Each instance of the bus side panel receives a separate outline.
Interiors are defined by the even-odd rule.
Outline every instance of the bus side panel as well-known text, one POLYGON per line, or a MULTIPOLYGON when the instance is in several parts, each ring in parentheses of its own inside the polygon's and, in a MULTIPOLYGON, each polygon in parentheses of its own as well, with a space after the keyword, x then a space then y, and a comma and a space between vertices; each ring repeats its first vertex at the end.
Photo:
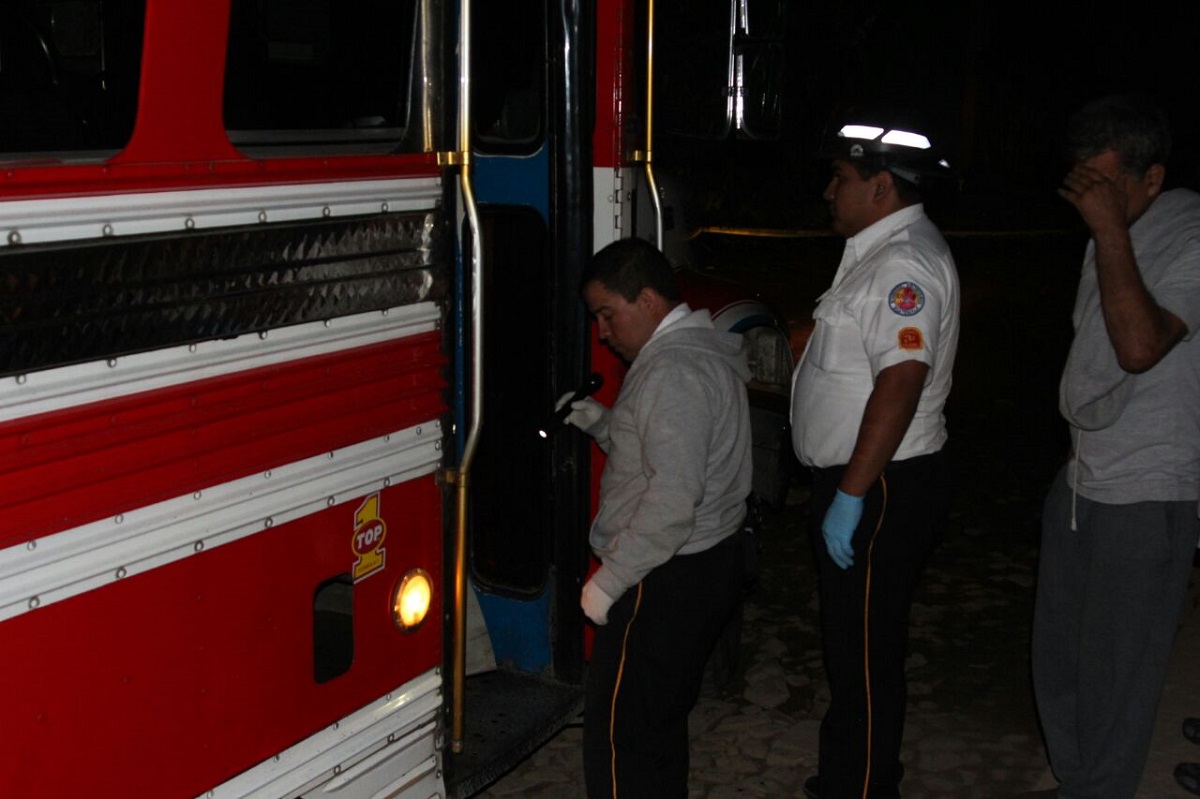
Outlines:
POLYGON ((5 689, 6 755, 0 769, 0 793, 7 796, 193 796, 263 760, 437 665, 441 653, 440 598, 436 595, 429 622, 414 632, 401 632, 391 621, 391 592, 406 570, 417 565, 436 575, 441 556, 440 490, 431 474, 381 491, 377 513, 386 523, 386 567, 353 585, 353 661, 345 672, 318 685, 314 678, 314 595, 320 585, 354 569, 356 514, 363 500, 357 497, 297 520, 3 622, 0 627, 0 682, 5 689))
POLYGON ((0 507, 6 522, 0 534, 0 546, 7 546, 208 487, 391 432, 436 417, 445 410, 441 370, 445 362, 438 332, 425 333, 290 362, 273 364, 195 382, 65 408, 0 424, 0 452, 6 463, 0 467, 0 507))
MULTIPOLYGON (((425 302, 229 339, 130 355, 113 366, 89 363, 36 372, 0 387, 0 403, 12 417, 0 426, 0 507, 6 520, 0 553, 0 682, 6 717, 0 796, 198 796, 306 741, 304 758, 328 757, 336 746, 352 765, 391 741, 362 736, 354 749, 327 730, 439 667, 443 650, 439 584, 425 624, 405 633, 392 620, 392 594, 406 573, 419 568, 435 579, 442 573, 443 499, 435 474, 442 462, 446 364, 438 305, 425 302)), ((408 712, 389 709, 391 730, 400 730, 408 712)), ((294 781, 320 777, 302 762, 294 781)))

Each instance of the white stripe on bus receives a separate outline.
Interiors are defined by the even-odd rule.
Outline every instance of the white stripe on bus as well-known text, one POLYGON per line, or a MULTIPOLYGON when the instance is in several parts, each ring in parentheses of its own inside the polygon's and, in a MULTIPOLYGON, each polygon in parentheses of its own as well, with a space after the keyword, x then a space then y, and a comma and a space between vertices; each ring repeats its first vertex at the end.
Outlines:
POLYGON ((134 574, 144 573, 323 510, 331 505, 355 499, 435 472, 442 462, 443 431, 439 420, 433 419, 404 430, 205 489, 0 550, 0 621, 109 585, 134 574))
POLYGON ((438 330, 441 311, 434 302, 422 302, 382 311, 376 311, 274 329, 260 334, 247 334, 233 338, 207 341, 14 376, 0 380, 0 422, 7 421, 253 369, 282 364, 438 330))

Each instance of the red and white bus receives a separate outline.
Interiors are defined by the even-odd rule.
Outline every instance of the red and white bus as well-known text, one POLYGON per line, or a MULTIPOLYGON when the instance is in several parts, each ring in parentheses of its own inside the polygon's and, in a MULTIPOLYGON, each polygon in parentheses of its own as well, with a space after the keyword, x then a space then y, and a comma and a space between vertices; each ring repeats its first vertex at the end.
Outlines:
MULTIPOLYGON (((749 0, 535 0, 505 3, 456 0, 7 0, 0 9, 0 687, 4 716, 0 795, 30 797, 469 797, 577 715, 586 650, 577 592, 588 567, 587 533, 599 456, 581 434, 535 435, 559 395, 600 370, 610 400, 622 370, 591 336, 575 283, 589 254, 616 238, 639 234, 669 249, 678 239, 654 171, 655 116, 714 137, 773 135, 784 3, 749 0)), ((727 290, 712 300, 718 321, 745 334, 761 389, 781 391, 791 366, 785 335, 766 307, 727 290)))

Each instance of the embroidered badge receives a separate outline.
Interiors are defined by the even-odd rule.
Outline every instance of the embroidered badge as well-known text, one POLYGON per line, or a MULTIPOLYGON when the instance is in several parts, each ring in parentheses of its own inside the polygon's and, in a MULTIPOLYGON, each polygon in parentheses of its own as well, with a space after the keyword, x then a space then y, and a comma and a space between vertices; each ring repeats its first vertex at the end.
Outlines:
POLYGON ((923 291, 916 283, 906 281, 895 286, 889 293, 889 307, 895 313, 902 316, 912 316, 918 313, 923 309, 925 302, 925 296, 923 291))
POLYGON ((905 327, 898 331, 898 342, 900 350, 920 350, 924 348, 923 335, 920 329, 916 327, 905 327))

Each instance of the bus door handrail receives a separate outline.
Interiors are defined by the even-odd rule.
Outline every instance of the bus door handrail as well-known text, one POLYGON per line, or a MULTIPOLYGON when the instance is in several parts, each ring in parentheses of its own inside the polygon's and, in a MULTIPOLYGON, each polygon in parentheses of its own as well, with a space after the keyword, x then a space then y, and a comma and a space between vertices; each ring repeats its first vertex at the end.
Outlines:
POLYGON ((655 0, 649 0, 647 14, 647 58, 646 67, 645 150, 641 157, 644 165, 647 187, 654 213, 655 235, 654 244, 660 251, 664 247, 664 217, 661 199, 653 166, 653 117, 654 45, 655 33, 654 29, 655 9, 655 0))
POLYGON ((470 422, 454 482, 457 489, 457 514, 454 547, 454 605, 451 729, 451 752, 458 754, 464 750, 467 589, 467 524, 469 475, 478 445, 483 423, 484 290, 481 230, 471 177, 470 138, 471 63, 470 0, 461 0, 460 19, 458 146, 461 160, 459 176, 461 196, 470 235, 471 323, 470 388, 470 422))

